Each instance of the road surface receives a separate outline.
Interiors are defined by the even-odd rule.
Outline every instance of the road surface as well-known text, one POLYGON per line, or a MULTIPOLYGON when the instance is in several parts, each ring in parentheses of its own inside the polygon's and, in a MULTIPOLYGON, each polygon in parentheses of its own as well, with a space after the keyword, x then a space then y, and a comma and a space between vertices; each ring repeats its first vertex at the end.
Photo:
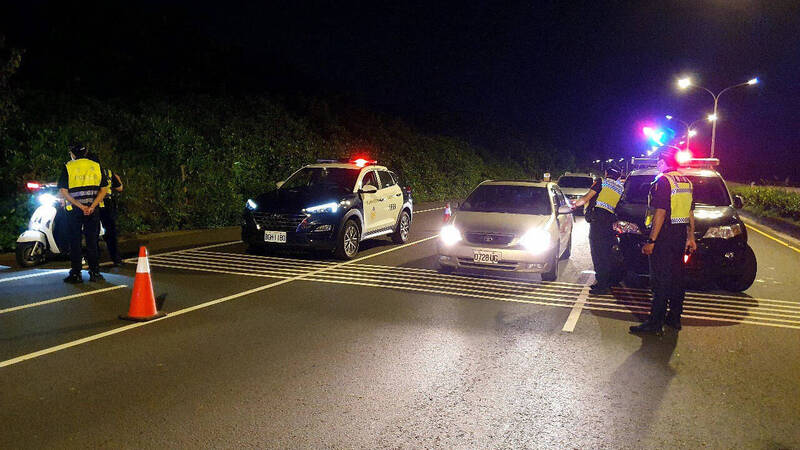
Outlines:
POLYGON ((303 254, 251 255, 237 242, 150 255, 156 294, 166 294, 165 319, 136 325, 116 318, 127 311, 136 262, 107 271, 105 283, 74 286, 62 284, 66 262, 55 262, 36 270, 0 270, 0 448, 84 447, 437 447, 441 448, 602 447, 731 447, 782 448, 800 447, 800 301, 796 274, 800 253, 759 233, 749 233, 760 265, 756 284, 741 296, 707 289, 688 293, 683 331, 637 338, 626 330, 649 310, 647 291, 619 289, 606 298, 586 295, 592 276, 587 242, 588 226, 579 218, 574 231, 572 258, 560 264, 558 283, 540 283, 538 276, 503 279, 437 273, 435 252, 441 209, 416 214, 409 245, 397 246, 386 240, 369 241, 357 260, 349 262, 315 259, 303 254))

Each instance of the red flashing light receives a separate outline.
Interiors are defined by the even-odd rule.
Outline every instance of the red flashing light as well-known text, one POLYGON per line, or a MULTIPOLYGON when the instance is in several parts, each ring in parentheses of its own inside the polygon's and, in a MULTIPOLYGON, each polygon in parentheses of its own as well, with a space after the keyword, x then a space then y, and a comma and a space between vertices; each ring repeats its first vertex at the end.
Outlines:
POLYGON ((37 182, 30 181, 26 183, 27 190, 28 189, 32 191, 35 191, 41 188, 42 186, 41 184, 37 182))
POLYGON ((367 165, 371 164, 375 164, 378 162, 374 160, 370 160, 362 158, 358 158, 350 161, 352 163, 359 167, 364 167, 367 165))
POLYGON ((689 260, 690 256, 689 254, 685 254, 683 260, 684 264, 687 264, 689 260))
POLYGON ((685 165, 686 164, 691 160, 692 160, 692 153, 688 150, 681 150, 676 153, 675 158, 677 163, 681 165, 685 165))

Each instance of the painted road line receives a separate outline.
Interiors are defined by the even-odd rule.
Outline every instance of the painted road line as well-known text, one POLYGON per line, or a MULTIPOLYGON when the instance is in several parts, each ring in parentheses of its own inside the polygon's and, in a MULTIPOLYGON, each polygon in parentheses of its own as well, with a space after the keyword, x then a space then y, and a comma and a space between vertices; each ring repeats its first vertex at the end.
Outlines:
POLYGON ((110 291, 127 287, 126 285, 118 285, 100 289, 74 294, 56 298, 23 305, 4 309, 0 309, 0 314, 8 313, 25 309, 54 303, 99 293, 110 291))
POLYGON ((561 331, 568 332, 573 332, 589 294, 590 287, 587 284, 582 290, 573 306, 571 311, 561 331))
POLYGON ((417 213, 422 213, 440 210, 442 210, 446 208, 443 206, 441 207, 425 209, 425 210, 414 211, 415 215, 417 213))
MULTIPOLYGON (((0 368, 10 366, 25 361, 80 345, 137 328, 157 323, 164 320, 169 320, 187 313, 198 310, 243 297, 298 280, 305 278, 312 274, 328 270, 328 268, 322 268, 308 274, 299 275, 294 277, 281 280, 235 294, 202 303, 197 305, 172 312, 165 316, 146 322, 138 322, 79 339, 0 362, 0 368)), ((341 262, 338 266, 350 264, 391 252, 414 245, 436 238, 439 234, 395 247, 348 261, 341 262)))
MULTIPOLYGON (((237 244, 243 242, 240 240, 236 241, 231 241, 222 243, 214 244, 188 249, 177 250, 163 253, 151 254, 148 253, 148 256, 162 256, 174 254, 183 252, 189 250, 200 250, 204 249, 220 247, 237 244)), ((138 256, 129 258, 123 260, 123 262, 128 263, 136 263, 138 260, 138 256)))
MULTIPOLYGON (((685 305, 683 310, 686 312, 702 314, 706 314, 723 317, 750 317, 757 318, 762 320, 777 321, 800 324, 800 314, 781 314, 761 311, 757 309, 752 309, 745 311, 733 311, 722 309, 704 308, 685 305), (767 316, 779 317, 780 318, 765 317, 767 316)), ((617 306, 626 308, 640 310, 643 312, 649 312, 651 308, 649 304, 633 303, 625 301, 609 302, 596 301, 589 299, 584 303, 588 305, 613 306, 617 306)))
POLYGON ((800 248, 796 247, 785 241, 771 235, 766 232, 761 230, 749 223, 746 223, 747 228, 752 230, 778 243, 787 247, 795 252, 800 253, 800 248))
MULTIPOLYGON (((732 304, 742 304, 749 305, 753 302, 768 304, 775 307, 797 308, 800 304, 798 301, 790 301, 744 296, 731 296, 693 293, 687 292, 686 297, 687 300, 693 300, 705 302, 712 302, 732 304)), ((628 289, 621 289, 616 287, 611 290, 615 293, 596 297, 614 298, 621 295, 637 298, 651 298, 651 292, 634 292, 628 289)))
POLYGON ((4 278, 0 278, 0 283, 13 281, 23 279, 41 276, 47 275, 58 274, 62 274, 68 271, 70 269, 55 269, 51 270, 43 269, 41 270, 48 270, 44 272, 38 272, 30 274, 23 275, 4 278))

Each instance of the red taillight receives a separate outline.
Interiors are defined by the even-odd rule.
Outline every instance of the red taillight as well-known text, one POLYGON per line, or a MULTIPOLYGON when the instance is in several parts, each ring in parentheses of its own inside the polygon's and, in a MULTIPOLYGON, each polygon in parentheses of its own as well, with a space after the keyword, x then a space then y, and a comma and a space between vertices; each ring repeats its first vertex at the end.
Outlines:
POLYGON ((406 186, 405 189, 406 193, 410 195, 412 192, 412 188, 410 186, 406 186))
POLYGON ((687 264, 689 260, 690 256, 689 254, 685 254, 683 260, 684 264, 687 264))
POLYGON ((41 184, 37 182, 30 181, 26 183, 27 190, 28 189, 32 191, 35 191, 41 188, 42 186, 41 184))

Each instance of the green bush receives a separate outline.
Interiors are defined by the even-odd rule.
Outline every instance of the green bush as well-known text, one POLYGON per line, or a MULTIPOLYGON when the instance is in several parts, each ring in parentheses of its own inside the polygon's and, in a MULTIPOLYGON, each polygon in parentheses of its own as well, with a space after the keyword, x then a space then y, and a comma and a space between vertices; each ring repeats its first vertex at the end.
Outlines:
POLYGON ((758 214, 773 216, 789 219, 796 221, 800 221, 800 193, 791 191, 777 187, 749 186, 736 186, 731 189, 733 193, 741 196, 744 200, 746 209, 758 214))

